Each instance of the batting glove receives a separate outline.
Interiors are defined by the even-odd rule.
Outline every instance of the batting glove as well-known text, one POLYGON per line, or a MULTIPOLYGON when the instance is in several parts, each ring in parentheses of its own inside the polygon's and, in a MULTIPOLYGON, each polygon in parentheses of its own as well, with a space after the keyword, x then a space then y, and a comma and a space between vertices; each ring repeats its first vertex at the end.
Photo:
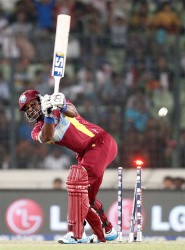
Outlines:
POLYGON ((41 106, 42 112, 45 116, 46 117, 52 117, 52 107, 53 107, 51 103, 51 96, 47 94, 46 95, 45 94, 43 98, 42 96, 41 102, 41 106))
POLYGON ((66 99, 64 94, 59 92, 60 93, 54 94, 52 94, 51 97, 51 103, 53 107, 53 109, 59 109, 61 112, 65 112, 67 109, 66 99))

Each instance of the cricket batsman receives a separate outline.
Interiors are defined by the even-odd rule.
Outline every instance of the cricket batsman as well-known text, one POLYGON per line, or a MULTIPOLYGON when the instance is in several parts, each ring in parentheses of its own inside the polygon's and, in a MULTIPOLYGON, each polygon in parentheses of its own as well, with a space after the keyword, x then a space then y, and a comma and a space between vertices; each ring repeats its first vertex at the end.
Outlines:
POLYGON ((19 110, 25 112, 25 115, 29 122, 35 122, 31 135, 34 140, 40 143, 52 143, 69 148, 77 154, 77 164, 70 167, 69 174, 66 182, 68 195, 68 232, 58 243, 71 244, 91 242, 104 242, 116 239, 118 235, 116 231, 108 220, 103 208, 102 204, 96 197, 103 179, 104 171, 115 158, 117 154, 117 145, 112 136, 100 127, 89 122, 80 116, 75 107, 70 101, 66 99, 63 93, 43 96, 35 90, 27 90, 19 97, 19 110), (86 237, 84 227, 86 220, 92 228, 93 234, 92 238, 86 237))

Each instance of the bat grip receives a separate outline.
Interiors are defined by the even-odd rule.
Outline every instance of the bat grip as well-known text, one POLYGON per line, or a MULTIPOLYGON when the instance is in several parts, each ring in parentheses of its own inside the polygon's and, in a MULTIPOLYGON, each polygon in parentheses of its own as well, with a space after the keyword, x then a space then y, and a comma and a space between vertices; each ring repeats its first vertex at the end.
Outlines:
MULTIPOLYGON (((54 88, 54 94, 58 94, 59 93, 59 89, 60 81, 61 77, 57 76, 59 77, 55 76, 54 77, 55 81, 54 88)), ((57 110, 57 106, 53 106, 52 110, 57 110)))
POLYGON ((52 110, 57 110, 57 106, 53 106, 52 110))
POLYGON ((54 88, 54 94, 58 94, 59 90, 60 81, 61 77, 58 77, 54 76, 55 81, 54 88))
POLYGON ((48 108, 48 114, 51 114, 52 110, 52 108, 48 108))

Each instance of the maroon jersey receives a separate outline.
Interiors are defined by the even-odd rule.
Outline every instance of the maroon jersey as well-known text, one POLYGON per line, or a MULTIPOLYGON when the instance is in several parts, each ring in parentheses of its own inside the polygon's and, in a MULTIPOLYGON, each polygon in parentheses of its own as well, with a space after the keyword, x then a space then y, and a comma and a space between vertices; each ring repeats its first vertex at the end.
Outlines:
MULTIPOLYGON (((91 123, 82 118, 79 114, 76 117, 72 118, 60 113, 60 111, 56 110, 53 113, 55 126, 54 133, 52 140, 47 143, 53 143, 61 145, 66 147, 79 154, 83 153, 85 149, 89 146, 91 142, 97 138, 104 130, 98 126, 91 123)), ((34 140, 39 141, 39 134, 41 131, 42 127, 44 123, 43 119, 37 122, 34 127, 32 131, 31 135, 34 140)), ((69 100, 67 103, 70 104, 69 100)))

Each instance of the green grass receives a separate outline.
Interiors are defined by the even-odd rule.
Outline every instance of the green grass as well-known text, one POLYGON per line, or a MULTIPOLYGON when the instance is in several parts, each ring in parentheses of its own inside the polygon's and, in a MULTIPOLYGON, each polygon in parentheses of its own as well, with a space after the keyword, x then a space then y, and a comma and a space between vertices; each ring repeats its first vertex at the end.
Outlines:
POLYGON ((185 248, 185 242, 181 241, 173 241, 155 242, 149 241, 151 242, 126 243, 128 242, 119 243, 115 242, 113 243, 91 244, 77 244, 73 245, 59 244, 56 242, 51 242, 45 241, 41 242, 31 241, 0 241, 0 250, 56 250, 60 249, 65 250, 75 249, 84 250, 184 250, 185 248))

